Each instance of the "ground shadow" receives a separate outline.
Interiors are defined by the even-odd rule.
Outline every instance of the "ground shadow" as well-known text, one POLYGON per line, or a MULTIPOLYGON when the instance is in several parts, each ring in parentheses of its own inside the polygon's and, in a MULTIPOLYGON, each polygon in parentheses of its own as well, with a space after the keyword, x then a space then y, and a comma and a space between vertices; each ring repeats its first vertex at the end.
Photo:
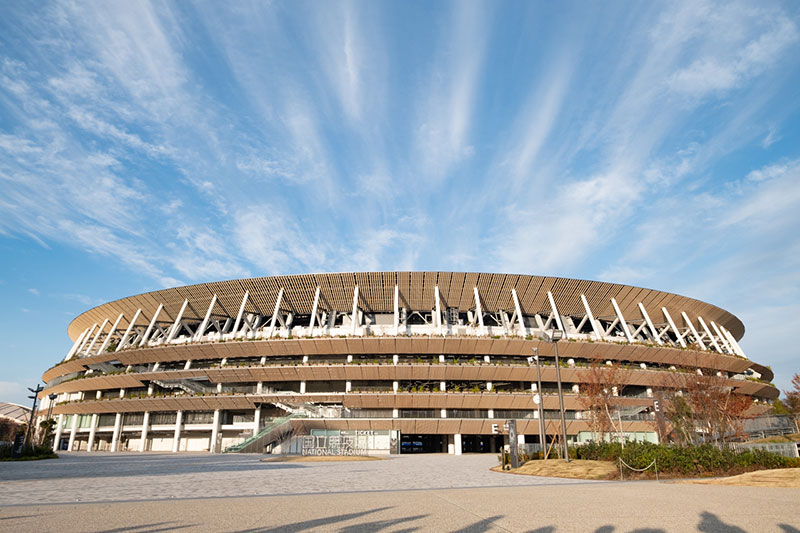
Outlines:
POLYGON ((156 532, 171 531, 182 529, 195 527, 199 524, 168 525, 171 524, 177 524, 174 522, 162 522, 158 523, 146 524, 132 526, 121 527, 117 528, 104 530, 105 533, 141 532, 154 533, 156 532))
POLYGON ((743 529, 723 522, 714 514, 706 511, 701 513, 701 519, 697 527, 698 531, 706 533, 748 533, 743 529))
POLYGON ((365 511, 320 518, 287 524, 274 527, 259 527, 242 530, 237 530, 237 533, 262 533, 297 532, 320 527, 361 517, 392 508, 390 507, 384 507, 365 511))

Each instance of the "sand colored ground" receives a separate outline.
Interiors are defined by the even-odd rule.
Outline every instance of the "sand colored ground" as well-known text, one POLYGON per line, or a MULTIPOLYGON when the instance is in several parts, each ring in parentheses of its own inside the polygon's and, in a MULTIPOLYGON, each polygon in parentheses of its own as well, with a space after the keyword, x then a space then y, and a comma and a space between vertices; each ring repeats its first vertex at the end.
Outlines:
POLYGON ((711 485, 742 486, 753 486, 787 488, 800 488, 800 468, 789 468, 786 469, 760 470, 730 477, 696 480, 681 480, 676 483, 685 483, 711 485))
POLYGON ((290 456, 286 456, 279 456, 262 459, 260 460, 264 462, 335 462, 358 461, 367 461, 382 460, 382 457, 368 456, 290 456))
MULTIPOLYGON (((618 478, 619 474, 614 463, 605 461, 583 460, 573 460, 568 463, 563 460, 555 459, 548 459, 547 461, 537 460, 528 462, 516 469, 510 470, 510 473, 535 476, 570 478, 595 480, 612 479, 618 478)), ((495 471, 501 471, 500 466, 491 469, 495 471)))

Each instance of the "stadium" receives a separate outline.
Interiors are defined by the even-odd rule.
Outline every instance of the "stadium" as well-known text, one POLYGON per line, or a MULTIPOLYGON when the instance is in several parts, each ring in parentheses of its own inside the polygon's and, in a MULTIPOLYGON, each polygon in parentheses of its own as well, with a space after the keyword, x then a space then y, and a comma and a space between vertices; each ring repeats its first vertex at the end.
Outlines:
POLYGON ((535 448, 563 433, 571 443, 589 441, 593 435, 581 395, 598 363, 623 369, 624 382, 615 388, 617 431, 627 438, 658 440, 659 394, 679 386, 675 375, 711 375, 722 378, 735 393, 766 403, 778 396, 770 369, 747 358, 738 343, 744 334, 744 324, 730 312, 696 299, 646 288, 586 280, 511 274, 434 272, 368 272, 278 276, 205 283, 150 292, 102 304, 74 318, 67 331, 74 344, 62 361, 45 372, 41 412, 49 411, 56 419, 55 449, 103 451, 237 452, 319 454, 469 453, 494 451, 511 440, 535 448), (504 424, 514 419, 517 435, 506 435, 504 424))

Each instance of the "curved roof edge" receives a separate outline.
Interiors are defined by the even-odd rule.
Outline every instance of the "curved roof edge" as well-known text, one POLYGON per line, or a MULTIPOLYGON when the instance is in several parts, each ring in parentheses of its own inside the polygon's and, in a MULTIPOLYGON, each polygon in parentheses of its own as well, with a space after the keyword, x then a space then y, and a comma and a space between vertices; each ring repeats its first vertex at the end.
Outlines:
POLYGON ((271 314, 280 288, 284 289, 283 307, 299 313, 310 313, 316 288, 320 286, 322 302, 331 309, 344 311, 352 308, 354 287, 359 286, 359 306, 374 312, 391 312, 393 308, 394 286, 398 286, 403 305, 415 310, 431 309, 434 304, 434 287, 438 287, 443 304, 464 311, 474 307, 474 288, 478 289, 482 306, 489 311, 513 309, 512 289, 516 290, 524 314, 549 311, 548 291, 552 294, 560 315, 585 316, 581 295, 585 296, 595 317, 613 316, 615 312, 611 303, 613 297, 627 320, 640 320, 642 315, 637 304, 642 304, 651 316, 662 317, 661 308, 665 307, 676 321, 681 321, 681 312, 721 324, 738 340, 744 335, 745 327, 739 318, 724 309, 693 298, 657 290, 606 282, 557 277, 514 274, 423 271, 384 271, 307 274, 271 276, 202 283, 152 291, 115 300, 95 307, 79 315, 68 325, 68 334, 74 340, 87 328, 108 318, 112 320, 121 313, 128 319, 139 309, 152 310, 163 303, 165 316, 174 320, 185 299, 191 301, 183 317, 201 319, 213 296, 217 294, 217 304, 231 316, 235 316, 245 291, 249 294, 247 312, 271 314))

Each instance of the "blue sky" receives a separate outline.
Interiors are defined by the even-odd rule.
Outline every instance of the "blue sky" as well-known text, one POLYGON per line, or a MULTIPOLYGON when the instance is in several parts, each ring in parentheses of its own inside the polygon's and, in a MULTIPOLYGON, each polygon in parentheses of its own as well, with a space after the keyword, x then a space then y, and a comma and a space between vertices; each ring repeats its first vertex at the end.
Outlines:
POLYGON ((433 2, 187 2, 5 3, 0 26, 0 401, 26 402, 24 390, 70 349, 65 327, 78 313, 105 301, 163 287, 237 277, 327 271, 394 269, 492 271, 555 275, 628 283, 689 295, 726 308, 744 320, 747 330, 742 346, 752 359, 773 366, 781 389, 800 368, 800 6, 795 2, 465 2, 433 2))

